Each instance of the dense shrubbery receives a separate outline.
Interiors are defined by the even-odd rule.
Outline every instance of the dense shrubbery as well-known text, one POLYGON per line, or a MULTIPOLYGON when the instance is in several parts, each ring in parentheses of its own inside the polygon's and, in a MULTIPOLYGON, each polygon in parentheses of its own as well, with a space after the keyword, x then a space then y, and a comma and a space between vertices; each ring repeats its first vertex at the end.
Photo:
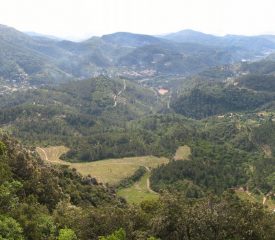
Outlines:
POLYGON ((54 240, 52 239, 64 240, 88 239, 96 240, 101 236, 106 236, 99 239, 127 239, 131 240, 148 239, 214 239, 243 238, 264 239, 271 240, 274 235, 274 216, 265 211, 260 205, 240 201, 234 194, 229 193, 219 197, 209 197, 194 201, 190 201, 176 194, 164 194, 159 201, 147 201, 138 206, 130 206, 123 204, 104 188, 95 184, 91 178, 84 178, 77 173, 66 168, 57 168, 43 164, 34 154, 23 148, 16 142, 5 136, 0 143, 1 178, 0 187, 0 237, 7 239, 54 240))
POLYGON ((19 143, 5 136, 1 136, 0 147, 0 215, 0 236, 6 239, 31 239, 35 240, 42 239, 55 239, 58 229, 51 214, 58 205, 60 201, 66 201, 76 206, 86 205, 93 206, 118 202, 112 195, 110 191, 97 184, 95 179, 88 177, 83 177, 78 173, 65 167, 55 168, 44 163, 38 158, 36 154, 21 147, 19 143))
MULTIPOLYGON (((107 207, 72 209, 64 203, 55 210, 54 217, 55 224, 61 226, 68 225, 75 232, 79 239, 98 239, 98 236, 112 234, 105 238, 111 240, 110 236, 126 236, 126 239, 146 239, 151 236, 155 236, 160 239, 215 239, 226 239, 232 236, 236 238, 242 238, 246 239, 252 237, 255 239, 272 239, 274 232, 274 216, 266 212, 259 206, 241 202, 236 199, 229 199, 223 198, 219 200, 208 199, 195 203, 189 203, 185 200, 172 195, 164 197, 160 202, 145 202, 139 207, 132 207, 120 208, 115 206, 111 207, 107 207), (124 228, 125 233, 119 235, 115 229, 124 228), (116 231, 116 233, 110 234, 116 231)), ((39 235, 36 239, 42 239, 39 235)))

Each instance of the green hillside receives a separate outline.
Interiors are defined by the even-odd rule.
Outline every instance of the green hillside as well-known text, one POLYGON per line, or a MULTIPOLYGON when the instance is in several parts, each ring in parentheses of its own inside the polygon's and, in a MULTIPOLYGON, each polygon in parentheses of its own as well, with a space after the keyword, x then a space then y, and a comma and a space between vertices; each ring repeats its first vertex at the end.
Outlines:
POLYGON ((188 30, 161 36, 154 36, 121 32, 91 38, 78 42, 51 38, 35 34, 28 35, 0 24, 0 240, 126 240, 219 240, 230 239, 273 240, 275 233, 274 205, 275 195, 275 71, 274 54, 266 56, 275 50, 274 36, 266 35, 252 37, 231 35, 220 37, 188 30))
POLYGON ((98 159, 107 158, 145 155, 150 153, 146 150, 145 142, 138 136, 139 129, 126 131, 126 128, 129 121, 137 119, 148 114, 153 114, 161 108, 162 104, 160 100, 156 98, 155 93, 151 90, 125 80, 119 79, 111 79, 103 77, 93 79, 65 84, 55 88, 47 88, 20 93, 12 95, 5 95, 1 97, 1 124, 9 131, 26 142, 39 145, 43 144, 60 145, 66 144, 72 149, 67 155, 68 158, 77 160, 88 161, 98 159))

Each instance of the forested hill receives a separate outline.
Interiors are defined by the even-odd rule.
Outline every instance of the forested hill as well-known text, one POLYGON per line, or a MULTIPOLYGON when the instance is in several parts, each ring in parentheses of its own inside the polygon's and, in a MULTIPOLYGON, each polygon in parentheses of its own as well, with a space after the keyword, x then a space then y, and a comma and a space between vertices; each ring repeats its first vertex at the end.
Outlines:
POLYGON ((270 92, 254 91, 249 89, 236 87, 237 86, 229 86, 225 83, 219 83, 217 84, 213 84, 210 86, 206 84, 203 84, 194 88, 190 92, 176 98, 172 103, 172 108, 178 113, 194 118, 199 119, 214 115, 223 114, 230 112, 234 112, 255 111, 266 104, 271 103, 275 98, 274 92, 270 92))
POLYGON ((80 157, 78 160, 87 161, 115 156, 129 156, 138 154, 136 149, 138 138, 133 137, 129 132, 125 132, 125 128, 129 121, 134 120, 149 114, 153 114, 159 110, 163 104, 154 91, 123 79, 112 79, 104 77, 99 77, 92 79, 69 83, 52 88, 45 88, 14 94, 0 96, 1 113, 0 117, 2 126, 8 131, 12 131, 14 135, 33 145, 40 144, 66 144, 74 150, 74 158, 80 157), (126 149, 124 142, 134 138, 131 148, 126 149), (117 145, 123 147, 115 150, 117 145), (99 144, 90 144, 95 142, 99 144))
POLYGON ((178 94, 174 94, 174 95, 171 105, 175 112, 194 118, 199 119, 214 115, 223 114, 230 112, 239 112, 258 111, 266 109, 273 109, 273 102, 275 98, 274 89, 275 78, 274 77, 274 71, 275 61, 266 59, 262 61, 213 68, 191 77, 183 82, 182 87, 177 90, 178 94))
MULTIPOLYGON (((89 115, 92 115, 94 119, 102 117, 107 121, 111 121, 111 118, 116 116, 116 114, 123 119, 133 119, 146 113, 154 112, 158 107, 156 93, 152 90, 122 79, 112 79, 105 77, 100 77, 96 78, 72 82, 55 87, 46 87, 39 89, 19 92, 15 94, 5 95, 1 96, 1 103, 2 110, 6 109, 8 112, 10 108, 19 109, 23 107, 30 109, 56 109, 56 111, 45 111, 40 117, 43 118, 47 116, 49 117, 56 114, 61 115, 67 113, 72 115, 78 113, 89 115), (105 115, 109 113, 110 119, 105 115)), ((14 120, 20 116, 18 116, 19 112, 15 110, 14 114, 2 114, 2 124, 6 121, 14 120)), ((119 124, 119 120, 115 120, 114 124, 119 124)), ((35 113, 39 115, 39 111, 35 113)))
POLYGON ((51 82, 60 81, 66 81, 70 76, 58 67, 55 63, 53 57, 57 55, 63 54, 63 51, 54 47, 53 43, 41 43, 22 33, 14 29, 1 25, 0 26, 0 61, 1 65, 0 72, 0 78, 10 82, 15 81, 21 83, 27 81, 31 83, 51 82))

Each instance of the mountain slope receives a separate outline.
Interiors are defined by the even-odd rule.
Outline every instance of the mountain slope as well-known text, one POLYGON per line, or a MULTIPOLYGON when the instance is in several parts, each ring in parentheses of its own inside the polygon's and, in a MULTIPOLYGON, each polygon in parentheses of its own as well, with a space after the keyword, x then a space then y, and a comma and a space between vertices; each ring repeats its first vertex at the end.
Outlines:
POLYGON ((267 108, 272 109, 274 99, 275 99, 274 89, 275 80, 274 76, 275 62, 271 61, 267 59, 261 61, 248 63, 248 61, 240 64, 215 67, 202 72, 198 74, 182 80, 181 86, 173 96, 171 103, 171 107, 178 113, 195 118, 204 118, 213 115, 222 114, 230 112, 235 112, 254 111, 267 108))
POLYGON ((57 49, 50 43, 40 43, 35 41, 30 37, 14 29, 0 25, 0 61, 1 65, 0 70, 0 76, 5 79, 9 81, 15 81, 19 82, 24 81, 28 81, 35 84, 46 82, 65 81, 71 76, 62 70, 56 66, 53 57, 55 55, 59 55, 62 53, 57 49))
POLYGON ((201 119, 212 115, 223 114, 229 112, 256 110, 256 109, 265 104, 274 100, 275 95, 271 93, 260 92, 255 92, 251 90, 235 87, 218 84, 214 85, 210 87, 204 84, 200 86, 193 89, 188 93, 175 99, 175 100, 171 105, 174 110, 178 113, 191 117, 201 119))
POLYGON ((150 45, 138 48, 123 57, 119 58, 119 65, 121 65, 136 69, 150 69, 154 70, 158 73, 165 74, 179 74, 188 75, 199 72, 213 66, 221 65, 234 62, 250 56, 250 55, 237 48, 218 48, 192 43, 161 43, 163 44, 150 45))

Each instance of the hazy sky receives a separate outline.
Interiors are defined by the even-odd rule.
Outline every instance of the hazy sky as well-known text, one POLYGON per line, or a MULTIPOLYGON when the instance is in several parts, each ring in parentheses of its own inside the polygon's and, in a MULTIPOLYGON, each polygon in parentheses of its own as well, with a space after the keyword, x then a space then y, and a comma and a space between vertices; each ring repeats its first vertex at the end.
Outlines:
POLYGON ((14 27, 22 31, 31 31, 63 37, 78 38, 84 38, 93 35, 100 35, 120 31, 125 31, 137 33, 154 34, 160 34, 177 31, 184 29, 191 29, 198 30, 203 32, 221 35, 228 34, 241 34, 250 35, 266 33, 275 33, 275 0, 0 0, 0 23, 14 27))

